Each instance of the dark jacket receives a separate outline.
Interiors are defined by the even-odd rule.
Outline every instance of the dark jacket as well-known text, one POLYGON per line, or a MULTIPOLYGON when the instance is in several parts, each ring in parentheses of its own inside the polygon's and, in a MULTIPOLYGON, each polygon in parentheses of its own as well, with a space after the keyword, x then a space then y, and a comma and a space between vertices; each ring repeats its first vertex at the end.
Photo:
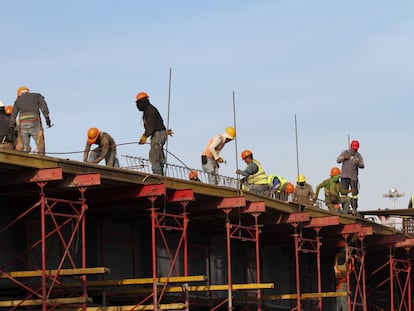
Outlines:
POLYGON ((159 112, 156 107, 155 107, 149 102, 148 98, 144 98, 136 102, 138 110, 143 111, 143 119, 145 131, 143 135, 147 137, 151 137, 154 132, 161 130, 166 130, 163 120, 159 112))
POLYGON ((35 93, 24 93, 18 97, 15 102, 13 108, 12 113, 10 117, 10 123, 9 127, 14 127, 16 120, 17 115, 19 114, 20 118, 27 116, 35 116, 40 119, 40 110, 47 121, 49 118, 49 112, 47 104, 44 98, 41 94, 35 93))

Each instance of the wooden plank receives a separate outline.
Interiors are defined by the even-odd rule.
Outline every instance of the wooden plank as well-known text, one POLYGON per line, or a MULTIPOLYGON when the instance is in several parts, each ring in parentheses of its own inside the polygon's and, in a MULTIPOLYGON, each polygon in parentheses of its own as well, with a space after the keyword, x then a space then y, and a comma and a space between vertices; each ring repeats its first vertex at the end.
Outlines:
MULTIPOLYGON (((32 299, 30 300, 6 300, 0 301, 0 307, 29 306, 43 305, 41 304, 43 303, 42 299, 32 299)), ((82 297, 73 297, 71 298, 63 298, 47 299, 46 302, 49 305, 66 304, 81 303, 85 303, 92 302, 92 298, 82 297)))
POLYGON ((168 198, 167 197, 168 202, 178 202, 193 201, 195 200, 194 195, 194 193, 192 189, 183 189, 181 190, 176 190, 171 193, 169 193, 168 198))
MULTIPOLYGON (((87 307, 86 310, 89 311, 119 311, 142 310, 154 310, 153 305, 125 305, 121 306, 117 306, 97 307, 87 307)), ((158 310, 183 310, 188 308, 188 305, 184 303, 173 303, 169 304, 159 304, 157 307, 158 310)), ((80 311, 84 310, 80 307, 76 307, 72 308, 59 308, 59 311, 80 311)))
MULTIPOLYGON (((87 281, 87 287, 101 287, 116 286, 139 285, 144 285, 153 284, 153 278, 136 278, 132 279, 125 279, 111 280, 107 280, 87 281)), ((177 283, 196 282, 205 281, 207 280, 206 276, 202 275, 198 275, 194 276, 184 276, 172 277, 168 278, 164 277, 157 278, 156 283, 177 283)), ((65 284, 66 288, 67 287, 79 286, 79 284, 65 284)))
MULTIPOLYGON (((59 275, 62 276, 86 275, 99 274, 105 274, 110 272, 110 268, 100 267, 95 267, 93 268, 75 268, 71 269, 51 270, 46 270, 46 275, 51 276, 59 275)), ((17 278, 38 277, 42 276, 42 270, 34 270, 32 271, 18 271, 4 272, 0 272, 0 278, 6 278, 10 277, 17 278)))
POLYGON ((242 213, 261 213, 266 211, 265 205, 264 201, 257 201, 255 202, 250 202, 247 207, 241 210, 242 213))
MULTIPOLYGON (((224 284, 222 285, 192 285, 185 288, 190 292, 199 292, 220 291, 227 291, 229 288, 228 284, 224 284)), ((232 284, 232 290, 236 291, 241 290, 269 289, 274 288, 274 283, 250 283, 246 284, 232 284)), ((151 288, 135 288, 130 290, 124 289, 119 292, 125 295, 129 295, 144 294, 150 293, 154 290, 151 288)), ((181 293, 186 290, 181 286, 175 286, 173 287, 167 287, 165 290, 166 293, 181 293)), ((113 293, 119 293, 115 290, 113 293)), ((161 291, 161 287, 159 290, 161 291)))
POLYGON ((30 182, 53 181, 51 180, 60 180, 63 178, 62 175, 62 168, 58 167, 60 168, 39 169, 30 179, 30 182))
MULTIPOLYGON (((342 292, 331 292, 311 293, 303 293, 300 295, 301 299, 312 299, 322 297, 322 298, 337 297, 345 297, 349 294, 345 291, 340 291, 342 292)), ((267 295, 262 297, 263 300, 284 300, 297 299, 297 294, 281 294, 279 295, 267 295)))
POLYGON ((349 234, 358 233, 362 233, 362 229, 361 224, 354 223, 356 224, 347 224, 343 225, 343 227, 340 231, 339 233, 342 234, 349 234))
POLYGON ((323 227, 328 226, 339 225, 339 217, 337 216, 326 216, 322 217, 315 217, 311 219, 309 223, 304 226, 306 228, 310 228, 323 227))
POLYGON ((94 173, 96 174, 80 174, 73 176, 75 177, 69 178, 66 182, 68 187, 83 187, 96 185, 100 185, 101 183, 100 174, 98 173, 94 173))
POLYGON ((243 196, 239 196, 241 197, 231 197, 223 198, 220 203, 217 207, 219 209, 230 209, 234 208, 245 207, 246 205, 246 198, 243 196))
POLYGON ((414 217, 414 209, 412 208, 408 209, 393 209, 387 210, 389 209, 383 210, 363 211, 357 211, 362 215, 369 215, 388 216, 409 216, 414 217))
POLYGON ((297 213, 291 213, 289 214, 287 219, 286 219, 285 223, 297 223, 306 222, 310 221, 310 216, 309 212, 299 212, 297 213))

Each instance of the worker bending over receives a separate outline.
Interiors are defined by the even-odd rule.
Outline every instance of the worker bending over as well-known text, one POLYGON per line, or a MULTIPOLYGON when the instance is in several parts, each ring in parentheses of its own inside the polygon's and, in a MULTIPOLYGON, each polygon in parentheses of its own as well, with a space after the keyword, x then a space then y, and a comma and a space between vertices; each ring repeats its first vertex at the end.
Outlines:
POLYGON ((240 169, 236 170, 236 174, 243 176, 242 182, 246 190, 254 192, 259 194, 266 195, 269 193, 269 189, 267 177, 265 172, 262 166, 257 160, 253 159, 253 153, 249 150, 244 150, 241 154, 241 158, 246 162, 247 166, 244 171, 240 169))
POLYGON ((84 152, 84 156, 83 161, 95 164, 97 164, 105 158, 106 166, 115 167, 119 167, 119 163, 116 154, 116 144, 113 138, 109 134, 102 132, 97 128, 93 127, 88 130, 87 136, 87 140, 84 152), (99 146, 91 151, 91 145, 96 144, 99 146))

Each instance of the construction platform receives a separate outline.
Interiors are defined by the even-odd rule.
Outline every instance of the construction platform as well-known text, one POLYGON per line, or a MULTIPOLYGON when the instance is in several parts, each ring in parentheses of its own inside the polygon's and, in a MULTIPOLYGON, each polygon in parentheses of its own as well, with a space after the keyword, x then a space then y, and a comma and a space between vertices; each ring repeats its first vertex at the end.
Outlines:
MULTIPOLYGON (((0 152, 0 198, 2 213, 0 224, 0 309, 15 310, 276 310, 334 310, 336 297, 347 296, 349 310, 412 310, 412 250, 414 239, 410 232, 382 225, 369 219, 336 213, 310 205, 303 210, 295 203, 243 191, 226 183, 218 186, 169 176, 157 176, 133 167, 114 168, 75 161, 5 150, 0 152), (346 240, 346 256, 355 260, 355 269, 347 273, 348 290, 336 293, 333 266, 338 240, 346 240)), ((412 223, 413 212, 405 210, 402 214, 407 224, 412 223)))

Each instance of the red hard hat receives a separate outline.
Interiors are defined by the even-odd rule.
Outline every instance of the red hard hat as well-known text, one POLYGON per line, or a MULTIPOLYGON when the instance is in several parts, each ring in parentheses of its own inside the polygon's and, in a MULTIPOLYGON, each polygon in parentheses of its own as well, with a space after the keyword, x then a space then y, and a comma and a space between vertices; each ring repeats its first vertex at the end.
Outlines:
POLYGON ((243 160, 247 157, 252 155, 252 152, 249 150, 244 150, 243 152, 242 150, 241 157, 243 160))
POLYGON ((150 96, 145 92, 140 92, 138 93, 137 93, 136 97, 136 101, 137 101, 143 98, 147 98, 150 96))
POLYGON ((351 143, 351 149, 358 150, 360 145, 358 140, 353 140, 351 143))

